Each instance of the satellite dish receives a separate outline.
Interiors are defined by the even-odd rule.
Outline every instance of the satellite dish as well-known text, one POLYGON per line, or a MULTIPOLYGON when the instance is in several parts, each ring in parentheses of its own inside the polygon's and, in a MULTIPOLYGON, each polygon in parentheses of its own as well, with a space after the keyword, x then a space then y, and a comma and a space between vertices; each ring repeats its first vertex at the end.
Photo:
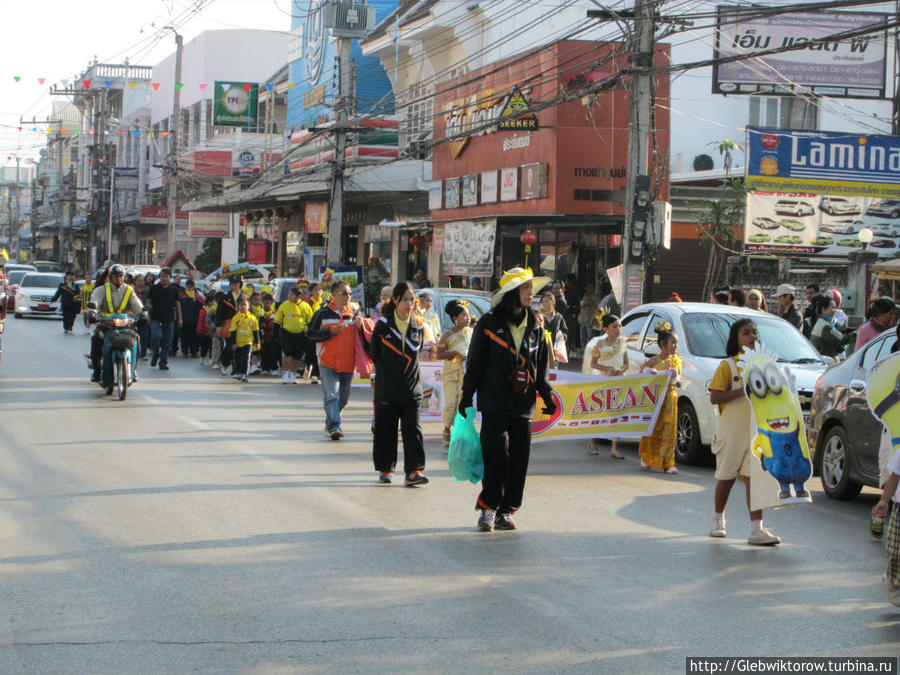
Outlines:
POLYGON ((693 161, 693 169, 696 171, 707 171, 713 169, 714 164, 712 157, 706 154, 700 154, 695 157, 693 161))

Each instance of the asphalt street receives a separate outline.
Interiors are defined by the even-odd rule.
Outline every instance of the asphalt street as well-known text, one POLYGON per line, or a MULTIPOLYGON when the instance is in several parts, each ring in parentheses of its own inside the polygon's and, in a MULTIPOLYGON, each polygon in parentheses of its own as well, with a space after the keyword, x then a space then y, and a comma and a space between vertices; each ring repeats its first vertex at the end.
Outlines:
POLYGON ((743 494, 736 491, 728 507, 728 539, 708 538, 714 479, 709 467, 683 467, 678 477, 640 472, 635 445, 625 445, 626 461, 588 456, 583 442, 535 445, 517 532, 478 533, 474 501, 479 488, 450 478, 437 422, 425 423, 428 487, 377 486, 371 459, 371 390, 353 390, 340 443, 325 439, 320 387, 258 377, 243 385, 181 357, 171 359, 168 373, 141 365, 141 379, 123 403, 103 395, 84 364, 87 336, 63 336, 60 321, 15 319, 9 316, 0 367, 0 673, 324 672, 684 673, 686 656, 897 656, 900 652, 900 611, 888 604, 880 586, 883 545, 868 536, 868 513, 878 494, 869 488, 854 502, 828 501, 815 478, 812 504, 766 513, 766 522, 785 542, 779 548, 750 548, 743 494))

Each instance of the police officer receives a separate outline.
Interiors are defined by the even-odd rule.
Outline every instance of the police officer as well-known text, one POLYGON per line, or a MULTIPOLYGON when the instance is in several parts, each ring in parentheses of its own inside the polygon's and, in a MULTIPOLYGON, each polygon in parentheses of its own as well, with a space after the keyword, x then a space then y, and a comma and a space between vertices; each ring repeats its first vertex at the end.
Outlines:
MULTIPOLYGON (((124 283, 125 271, 121 265, 115 264, 108 269, 105 283, 96 287, 91 296, 91 301, 96 307, 101 316, 108 317, 118 313, 127 313, 137 319, 144 308, 134 292, 133 287, 124 283)), ((91 340, 91 357, 93 369, 92 382, 99 382, 101 377, 102 351, 107 329, 102 321, 95 330, 91 340)), ((135 379, 137 374, 135 367, 135 379)))

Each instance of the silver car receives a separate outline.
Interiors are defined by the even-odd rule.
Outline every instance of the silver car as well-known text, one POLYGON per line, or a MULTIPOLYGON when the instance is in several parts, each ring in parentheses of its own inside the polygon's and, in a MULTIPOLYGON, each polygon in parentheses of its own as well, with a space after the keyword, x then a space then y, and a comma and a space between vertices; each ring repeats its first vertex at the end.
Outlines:
POLYGON ((59 301, 51 302, 58 287, 65 279, 65 275, 61 273, 45 273, 33 272, 25 275, 20 282, 15 299, 15 317, 20 318, 27 316, 48 316, 54 318, 61 318, 59 301))

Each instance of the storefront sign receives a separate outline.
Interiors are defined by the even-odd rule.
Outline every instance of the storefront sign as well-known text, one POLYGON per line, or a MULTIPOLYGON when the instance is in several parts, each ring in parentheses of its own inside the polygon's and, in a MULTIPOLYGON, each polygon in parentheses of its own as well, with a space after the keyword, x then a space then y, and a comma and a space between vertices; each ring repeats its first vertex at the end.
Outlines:
POLYGON ((501 179, 500 196, 500 201, 514 201, 518 199, 518 167, 506 168, 500 170, 501 179))
MULTIPOLYGON (((141 206, 140 213, 140 224, 163 225, 168 224, 168 210, 167 206, 159 205, 151 205, 147 206, 141 206)), ((188 214, 176 208, 176 227, 189 228, 189 223, 188 214)))
POLYGON ((431 253, 437 255, 442 254, 444 249, 445 235, 445 230, 443 225, 439 225, 434 227, 431 245, 431 253))
POLYGON ((429 210, 438 210, 442 208, 443 204, 443 200, 442 181, 434 181, 429 184, 428 192, 429 194, 429 210))
POLYGON ((480 173, 481 191, 481 204, 496 202, 498 197, 498 174, 496 170, 491 170, 480 173))
POLYGON ((230 233, 230 214, 226 212, 190 212, 188 234, 192 237, 228 237, 230 233))
POLYGON ((462 206, 473 206, 478 204, 478 174, 470 174, 462 177, 462 206))
POLYGON ((444 271, 450 275, 475 276, 492 276, 496 230, 496 220, 474 222, 470 221, 449 222, 445 225, 444 246, 442 259, 444 271))
POLYGON ((522 176, 521 199, 533 199, 546 197, 546 181, 547 171, 545 163, 532 163, 521 166, 522 176))
POLYGON ((884 98, 887 40, 883 32, 842 40, 826 40, 832 35, 869 27, 876 30, 887 22, 887 15, 858 12, 836 12, 794 13, 746 18, 736 14, 739 10, 726 6, 719 6, 715 50, 716 58, 752 54, 758 51, 803 44, 803 48, 725 63, 716 63, 713 67, 712 93, 733 94, 755 94, 760 93, 789 95, 799 90, 836 97, 863 98, 884 98), (772 77, 772 73, 778 73, 777 83, 772 77))
POLYGON ((220 126, 257 126, 258 98, 258 84, 254 83, 216 81, 214 87, 215 94, 213 118, 213 124, 220 126))
POLYGON ((530 105, 518 86, 514 87, 507 97, 504 103, 503 109, 501 114, 502 118, 498 124, 497 128, 502 131, 513 131, 524 130, 533 131, 539 129, 537 117, 534 113, 525 114, 530 105))
POLYGON ((501 87, 482 91, 467 97, 453 101, 445 109, 447 137, 452 156, 458 158, 468 142, 469 138, 499 131, 533 131, 539 128, 536 115, 524 113, 530 105, 519 87, 501 87))
POLYGON ((444 208, 458 208, 460 205, 460 178, 451 178, 444 181, 444 208))
POLYGON ((307 233, 312 233, 323 234, 327 231, 328 209, 328 203, 309 202, 305 204, 304 219, 304 228, 307 233))
POLYGON ((900 198, 900 137, 823 132, 786 131, 774 129, 749 129, 747 182, 750 187, 773 192, 806 192, 900 198))

